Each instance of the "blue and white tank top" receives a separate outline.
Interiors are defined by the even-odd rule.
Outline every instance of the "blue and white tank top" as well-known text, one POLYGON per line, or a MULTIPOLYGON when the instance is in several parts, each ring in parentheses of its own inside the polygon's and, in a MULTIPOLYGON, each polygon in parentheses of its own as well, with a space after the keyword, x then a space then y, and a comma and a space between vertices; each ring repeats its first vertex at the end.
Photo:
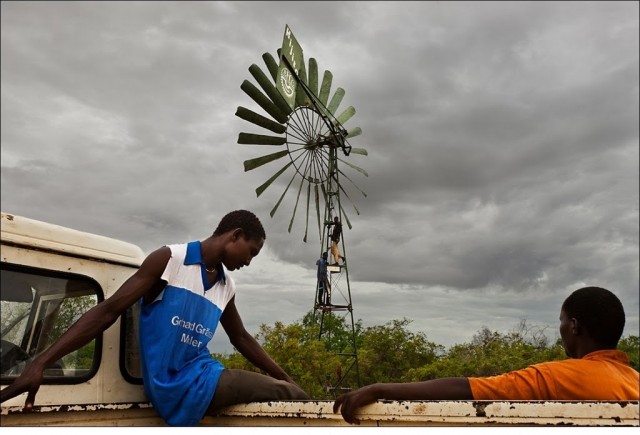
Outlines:
POLYGON ((211 286, 208 282, 200 249, 200 241, 170 246, 171 257, 161 278, 168 283, 160 295, 150 304, 141 303, 139 338, 144 386, 146 393, 157 411, 170 426, 188 426, 197 425, 204 415, 213 398, 223 365, 211 357, 207 345, 213 336, 223 311, 235 293, 235 285, 231 277, 227 275, 221 265, 216 282, 211 286))

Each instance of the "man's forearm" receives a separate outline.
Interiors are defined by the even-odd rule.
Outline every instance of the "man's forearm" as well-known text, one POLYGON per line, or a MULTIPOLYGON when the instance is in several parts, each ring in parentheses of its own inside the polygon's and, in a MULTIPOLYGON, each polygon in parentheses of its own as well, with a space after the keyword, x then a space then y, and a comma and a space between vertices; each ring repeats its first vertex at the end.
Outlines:
POLYGON ((472 400, 473 396, 469 384, 468 379, 463 377, 445 378, 431 380, 422 382, 406 383, 396 383, 378 384, 374 386, 377 398, 392 400, 472 400))
POLYGON ((95 306, 88 311, 75 323, 52 345, 37 357, 37 363, 42 365, 43 369, 49 366, 61 358, 85 345, 110 326, 117 320, 117 316, 110 315, 109 310, 105 310, 102 303, 95 306))

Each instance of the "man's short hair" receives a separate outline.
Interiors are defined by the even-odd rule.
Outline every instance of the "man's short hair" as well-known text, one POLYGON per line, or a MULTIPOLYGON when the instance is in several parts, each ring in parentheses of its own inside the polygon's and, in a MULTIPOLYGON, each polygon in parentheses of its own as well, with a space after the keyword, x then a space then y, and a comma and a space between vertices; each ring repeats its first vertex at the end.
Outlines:
POLYGON ((265 231, 260 221, 254 213, 246 210, 236 210, 229 213, 222 218, 213 234, 215 236, 217 236, 238 228, 242 229, 247 240, 266 240, 266 236, 265 231))
POLYGON ((575 318, 587 331, 590 336, 600 345, 609 348, 615 349, 622 334, 625 323, 625 314, 622 304, 616 295, 606 289, 598 287, 586 287, 574 291, 564 302, 561 309, 567 314, 569 318, 575 318))

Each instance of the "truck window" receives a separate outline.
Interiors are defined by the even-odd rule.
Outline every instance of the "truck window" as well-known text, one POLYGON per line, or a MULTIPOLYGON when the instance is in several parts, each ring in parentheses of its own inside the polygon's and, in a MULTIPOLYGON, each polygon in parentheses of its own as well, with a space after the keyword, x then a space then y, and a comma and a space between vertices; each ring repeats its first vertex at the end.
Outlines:
POLYGON ((142 374, 140 364, 139 341, 138 329, 140 309, 140 303, 139 301, 125 311, 121 319, 121 343, 120 366, 122 375, 128 382, 136 384, 142 384, 142 374))
MULTIPOLYGON (((5 385, 20 374, 31 359, 45 350, 61 336, 79 317, 103 299, 101 288, 94 280, 86 277, 12 265, 2 263, 0 287, 0 381, 5 385)), ((90 343, 58 360, 44 372, 44 383, 78 383, 86 381, 94 375, 99 364, 101 341, 94 339, 90 343)))

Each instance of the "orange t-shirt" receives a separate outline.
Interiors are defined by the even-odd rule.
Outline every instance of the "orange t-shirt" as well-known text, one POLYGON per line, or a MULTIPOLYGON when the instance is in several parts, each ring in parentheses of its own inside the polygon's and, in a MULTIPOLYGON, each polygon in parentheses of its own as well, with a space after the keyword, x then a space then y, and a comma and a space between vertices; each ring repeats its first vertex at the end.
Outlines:
POLYGON ((629 365, 628 356, 624 352, 616 350, 603 350, 590 353, 579 359, 570 359, 536 364, 527 368, 491 377, 470 377, 469 382, 474 399, 479 400, 639 400, 639 373, 629 365))

